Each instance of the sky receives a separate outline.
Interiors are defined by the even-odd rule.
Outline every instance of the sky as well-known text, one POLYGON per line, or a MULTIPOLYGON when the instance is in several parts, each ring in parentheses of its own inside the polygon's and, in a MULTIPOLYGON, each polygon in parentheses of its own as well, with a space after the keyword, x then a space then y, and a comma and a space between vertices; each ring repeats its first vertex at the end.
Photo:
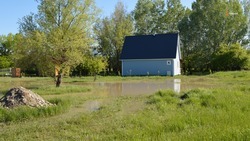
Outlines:
MULTIPOLYGON (((30 14, 31 13, 37 13, 37 7, 38 3, 34 0, 1 0, 0 3, 0 35, 9 35, 7 34, 11 33, 15 34, 18 33, 18 21, 23 17, 30 14)), ((95 0, 96 2, 96 6, 100 8, 102 11, 102 16, 110 16, 111 14, 114 10, 116 4, 119 0, 95 0)), ((126 7, 128 12, 134 10, 135 5, 137 1, 138 0, 120 0, 124 3, 126 7)), ((196 1, 194 0, 181 0, 182 4, 186 7, 190 8, 193 1, 196 1)))

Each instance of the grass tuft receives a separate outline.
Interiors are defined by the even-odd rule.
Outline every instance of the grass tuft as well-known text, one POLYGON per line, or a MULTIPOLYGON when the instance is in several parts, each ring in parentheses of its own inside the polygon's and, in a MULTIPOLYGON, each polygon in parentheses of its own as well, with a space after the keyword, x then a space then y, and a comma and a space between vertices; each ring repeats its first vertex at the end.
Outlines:
POLYGON ((177 101, 177 97, 178 99, 177 93, 171 90, 166 90, 164 91, 159 91, 157 92, 153 95, 149 96, 149 98, 148 103, 151 104, 155 104, 163 102, 170 103, 176 103, 177 101))

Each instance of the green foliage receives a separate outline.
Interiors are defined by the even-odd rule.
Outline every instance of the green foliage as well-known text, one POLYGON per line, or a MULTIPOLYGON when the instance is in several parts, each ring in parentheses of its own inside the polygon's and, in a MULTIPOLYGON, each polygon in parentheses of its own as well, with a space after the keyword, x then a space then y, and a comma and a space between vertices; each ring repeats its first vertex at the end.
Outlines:
POLYGON ((187 12, 187 8, 186 10, 183 5, 182 5, 180 0, 167 0, 165 6, 166 4, 166 9, 164 9, 164 13, 161 18, 160 21, 161 21, 160 25, 160 29, 162 29, 158 32, 156 33, 175 33, 179 32, 178 25, 180 22, 184 17, 187 12))
POLYGON ((39 31, 30 31, 28 35, 26 36, 25 36, 21 34, 16 34, 15 39, 17 43, 14 47, 15 51, 13 55, 13 58, 17 61, 15 62, 16 66, 16 67, 20 67, 24 73, 31 74, 35 74, 41 76, 53 76, 54 70, 54 66, 52 62, 50 61, 51 57, 49 53, 48 49, 46 46, 47 39, 45 34, 39 31))
POLYGON ((8 68, 13 66, 13 62, 11 57, 12 51, 13 53, 14 38, 15 36, 11 34, 7 35, 9 36, 0 36, 0 69, 3 68, 8 68))
POLYGON ((11 61, 10 57, 4 56, 0 56, 0 69, 3 68, 8 68, 12 66, 12 59, 11 61))
POLYGON ((247 52, 244 48, 242 48, 240 44, 233 44, 229 46, 228 46, 224 44, 220 46, 220 47, 215 53, 213 57, 214 59, 212 63, 214 68, 214 70, 219 71, 236 70, 246 69, 248 67, 249 59, 247 52))
POLYGON ((134 11, 133 11, 135 22, 135 24, 136 34, 141 35, 166 33, 173 32, 178 32, 178 28, 177 26, 178 24, 184 16, 185 12, 185 8, 182 5, 180 0, 169 0, 165 2, 164 0, 138 0, 134 11))
POLYGON ((250 1, 246 0, 242 0, 242 2, 241 0, 242 4, 245 16, 247 17, 248 23, 247 21, 248 25, 248 31, 246 36, 248 37, 248 49, 250 46, 250 1))
POLYGON ((32 13, 30 15, 24 16, 21 20, 20 19, 18 23, 19 25, 19 32, 28 36, 30 35, 28 34, 32 34, 33 31, 35 31, 39 30, 39 25, 37 23, 38 18, 36 14, 32 13))
POLYGON ((107 61, 104 57, 98 56, 87 56, 89 57, 84 57, 83 61, 84 62, 79 65, 73 68, 71 68, 71 75, 74 76, 86 76, 88 75, 95 76, 101 73, 102 72, 103 72, 105 73, 106 69, 108 64, 107 65, 107 61))
MULTIPOLYGON (((21 42, 20 51, 16 51, 17 60, 22 62, 26 62, 27 56, 32 56, 29 64, 31 64, 36 67, 39 71, 40 75, 47 75, 54 71, 54 67, 56 66, 60 69, 65 69, 69 67, 75 66, 81 63, 86 51, 88 51, 90 46, 93 42, 89 35, 90 35, 91 26, 95 19, 95 16, 97 11, 93 0, 87 0, 83 1, 79 0, 63 0, 47 1, 39 0, 38 14, 32 14, 23 18, 22 21, 19 21, 20 27, 20 31, 22 32, 23 38, 19 43, 21 42)), ((21 63, 17 63, 21 66, 21 63)))
POLYGON ((14 37, 16 37, 12 34, 8 34, 7 36, 0 36, 0 56, 7 56, 11 54, 13 50, 12 48, 14 43, 14 37))
POLYGON ((95 30, 94 30, 97 37, 98 43, 97 51, 103 56, 107 58, 109 71, 113 70, 114 72, 118 74, 119 73, 121 68, 121 64, 119 60, 125 37, 126 36, 132 35, 133 29, 133 23, 132 18, 126 11, 125 7, 122 2, 118 2, 115 8, 115 10, 112 14, 110 18, 107 17, 102 20, 97 24, 95 26, 95 30))
POLYGON ((189 71, 195 70, 202 71, 207 71, 211 69, 213 56, 212 56, 223 43, 228 44, 234 44, 243 40, 247 30, 247 19, 243 12, 241 4, 238 0, 234 1, 228 1, 224 0, 220 1, 214 0, 205 0, 201 1, 197 1, 193 3, 192 10, 189 15, 184 18, 180 23, 179 26, 181 38, 183 45, 182 52, 184 63, 184 70, 189 71), (233 13, 237 13, 237 15, 231 14, 233 13))
POLYGON ((99 57, 97 56, 95 57, 91 57, 85 60, 84 62, 84 66, 89 70, 89 74, 93 76, 98 75, 100 72, 105 71, 106 67, 107 67, 107 63, 105 59, 103 57, 99 57))
POLYGON ((163 4, 161 3, 159 3, 155 2, 155 3, 151 0, 138 0, 134 11, 135 26, 136 32, 139 35, 148 34, 152 34, 154 33, 153 29, 158 25, 155 23, 153 25, 154 20, 159 20, 160 17, 159 16, 160 13, 156 11, 153 13, 152 9, 158 7, 163 9, 163 7, 159 4, 163 4), (159 5, 157 5, 158 3, 159 5), (153 15, 154 13, 154 17, 153 15))

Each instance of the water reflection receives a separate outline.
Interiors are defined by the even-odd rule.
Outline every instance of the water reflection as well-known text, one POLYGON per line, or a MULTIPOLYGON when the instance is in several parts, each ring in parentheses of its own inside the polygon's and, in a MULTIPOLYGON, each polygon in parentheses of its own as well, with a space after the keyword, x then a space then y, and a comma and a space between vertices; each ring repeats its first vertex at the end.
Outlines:
POLYGON ((98 83, 94 83, 94 89, 101 89, 102 93, 105 94, 114 96, 123 95, 135 95, 148 94, 152 94, 160 90, 170 89, 175 91, 175 92, 179 93, 181 89, 181 80, 179 79, 176 79, 172 80, 161 81, 141 82, 127 82, 109 83, 103 83, 105 82, 98 83))

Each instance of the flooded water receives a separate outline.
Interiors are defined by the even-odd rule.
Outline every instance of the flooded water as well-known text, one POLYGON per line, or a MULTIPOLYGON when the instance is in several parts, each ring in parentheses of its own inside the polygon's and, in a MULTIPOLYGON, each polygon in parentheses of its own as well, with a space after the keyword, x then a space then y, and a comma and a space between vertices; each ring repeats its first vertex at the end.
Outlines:
MULTIPOLYGON (((164 90, 169 89, 173 90, 178 93, 181 91, 181 80, 179 79, 175 79, 173 80, 167 80, 163 81, 163 80, 158 81, 154 80, 155 81, 135 82, 123 82, 109 83, 105 82, 91 83, 85 83, 80 85, 84 85, 93 87, 92 90, 93 94, 97 95, 108 96, 128 96, 145 95, 149 95, 154 93, 160 90, 164 90)), ((99 110, 101 106, 102 105, 108 101, 96 100, 86 102, 84 107, 86 111, 90 111, 90 112, 99 110)), ((127 108, 127 112, 128 111, 138 110, 134 108, 133 108, 135 103, 133 101, 133 105, 127 108)), ((105 100, 109 100, 113 101, 111 99, 107 99, 105 100)), ((136 108, 139 105, 137 104, 136 108)))
POLYGON ((175 79, 173 80, 157 81, 133 82, 126 82, 108 83, 104 82, 96 83, 92 83, 87 85, 92 85, 93 89, 93 90, 97 90, 103 94, 104 95, 114 96, 131 95, 132 95, 152 94, 160 90, 170 89, 175 91, 175 92, 179 93, 181 89, 181 80, 179 79, 175 79))

